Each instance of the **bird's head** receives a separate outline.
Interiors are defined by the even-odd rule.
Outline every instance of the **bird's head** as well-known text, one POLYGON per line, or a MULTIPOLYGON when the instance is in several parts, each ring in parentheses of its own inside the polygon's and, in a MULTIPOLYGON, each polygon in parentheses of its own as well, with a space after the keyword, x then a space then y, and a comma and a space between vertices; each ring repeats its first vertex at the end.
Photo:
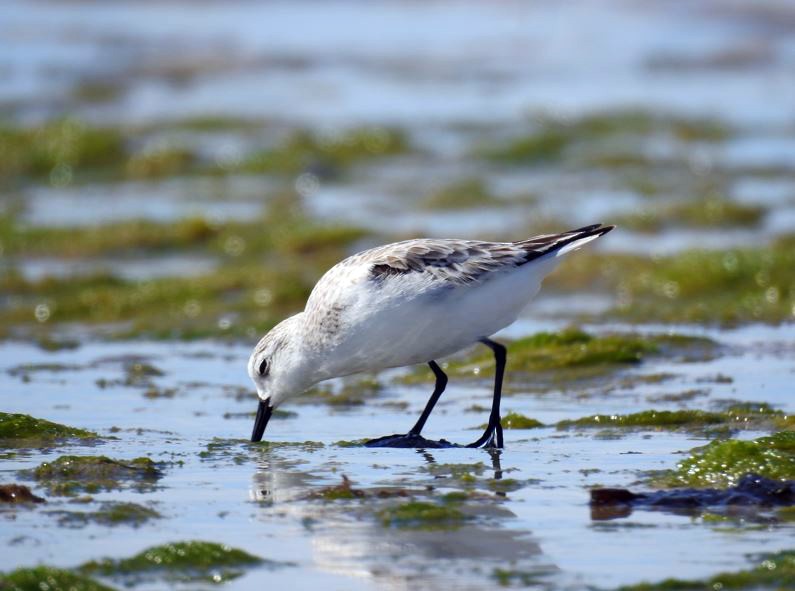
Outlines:
POLYGON ((253 350, 248 363, 248 372, 256 387, 259 401, 259 405, 251 440, 256 442, 261 440, 273 410, 288 398, 304 391, 315 383, 310 371, 307 370, 307 361, 302 351, 302 314, 298 314, 283 321, 266 334, 253 350))

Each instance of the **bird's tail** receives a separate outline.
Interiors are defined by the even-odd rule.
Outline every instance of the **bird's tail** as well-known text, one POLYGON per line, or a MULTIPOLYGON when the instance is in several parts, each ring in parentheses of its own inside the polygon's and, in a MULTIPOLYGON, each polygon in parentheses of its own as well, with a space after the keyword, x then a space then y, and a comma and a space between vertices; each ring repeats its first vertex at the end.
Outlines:
POLYGON ((554 253, 554 257, 561 256, 611 231, 616 226, 610 225, 604 225, 600 223, 556 234, 541 235, 525 240, 514 243, 524 249, 527 253, 527 263, 542 256, 554 253))

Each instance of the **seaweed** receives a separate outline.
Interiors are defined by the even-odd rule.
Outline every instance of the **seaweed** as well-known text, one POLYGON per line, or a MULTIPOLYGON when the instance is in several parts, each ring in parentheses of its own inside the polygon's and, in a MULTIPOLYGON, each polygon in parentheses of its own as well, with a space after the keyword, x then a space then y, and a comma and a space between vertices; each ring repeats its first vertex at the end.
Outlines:
POLYGON ((12 591, 113 591, 113 589, 91 578, 68 570, 46 566, 38 566, 29 568, 20 568, 10 572, 0 574, 0 589, 12 591))
POLYGON ((615 217, 613 221, 620 226, 642 232, 659 232, 670 227, 706 228, 711 227, 745 227, 758 225, 763 219, 766 213, 765 208, 757 205, 740 204, 724 198, 716 197, 694 199, 683 202, 668 203, 657 208, 633 214, 615 217))
POLYGON ((785 589, 790 587, 795 575, 795 551, 785 550, 780 552, 754 557, 754 566, 747 569, 721 573, 704 580, 686 580, 670 578, 658 583, 642 583, 634 585, 620 587, 617 591, 671 591, 678 590, 682 591, 702 589, 785 589))
POLYGON ((653 257, 612 253, 608 256, 585 252, 566 261, 566 273, 555 273, 548 282, 557 289, 573 290, 588 285, 600 285, 616 294, 616 306, 595 320, 615 318, 641 322, 690 323, 732 326, 754 322, 777 324, 795 319, 795 291, 789 279, 795 266, 795 250, 790 236, 781 236, 768 245, 718 250, 693 249, 670 255, 653 257))
MULTIPOLYGON (((673 356, 685 354, 704 358, 716 348, 716 344, 709 339, 679 335, 643 335, 628 333, 593 335, 576 328, 569 328, 556 333, 543 332, 508 343, 509 357, 509 371, 516 373, 532 374, 537 381, 539 372, 559 372, 559 376, 567 381, 606 374, 641 363, 646 357, 658 355, 673 356), (558 370, 567 370, 564 374, 558 370)), ((479 350, 464 359, 453 359, 444 368, 459 377, 480 379, 494 374, 494 358, 487 352, 479 350)), ((428 372, 420 369, 400 379, 408 382, 417 381, 428 372)))
POLYGON ((72 511, 58 511, 52 512, 59 517, 59 525, 71 527, 81 527, 91 523, 95 523, 112 527, 122 525, 138 527, 154 519, 158 519, 162 517, 156 510, 139 504, 126 502, 109 502, 102 505, 100 509, 92 512, 72 511))
POLYGON ((130 460, 117 460, 102 456, 69 456, 62 456, 51 462, 44 462, 29 474, 49 490, 50 494, 57 496, 71 496, 81 491, 91 493, 103 490, 112 490, 121 488, 127 482, 134 488, 141 491, 151 490, 158 479, 163 475, 161 469, 149 458, 141 457, 130 460))
POLYGON ((450 503, 438 504, 420 501, 411 501, 397 505, 385 508, 377 513, 383 525, 401 528, 430 530, 441 529, 455 529, 461 526, 469 517, 450 503))
POLYGON ((276 567, 279 563, 268 561, 239 549, 213 542, 199 541, 182 541, 150 547, 129 558, 123 559, 106 559, 89 562, 79 567, 79 572, 91 575, 99 575, 134 582, 151 578, 162 578, 168 581, 188 582, 193 581, 206 581, 214 583, 220 583, 239 577, 249 568, 266 565, 276 567))
POLYGON ((75 439, 81 440, 94 439, 99 439, 99 434, 86 430, 67 426, 42 419, 38 419, 25 414, 0 412, 0 447, 20 447, 50 445, 60 440, 75 439))
POLYGON ((333 176, 339 170, 359 162, 381 157, 406 153, 411 149, 406 135, 398 129, 381 127, 361 127, 347 130, 340 133, 326 136, 299 129, 287 137, 281 144, 247 156, 240 164, 239 169, 244 172, 263 173, 293 174, 303 171, 312 171, 323 176, 333 176))
POLYGON ((795 432, 783 431, 751 441, 737 440, 716 440, 701 448, 694 450, 690 457, 678 463, 675 469, 659 475, 653 479, 654 483, 667 487, 684 486, 700 486, 727 487, 735 485, 745 474, 752 473, 768 478, 782 480, 795 480, 795 432))

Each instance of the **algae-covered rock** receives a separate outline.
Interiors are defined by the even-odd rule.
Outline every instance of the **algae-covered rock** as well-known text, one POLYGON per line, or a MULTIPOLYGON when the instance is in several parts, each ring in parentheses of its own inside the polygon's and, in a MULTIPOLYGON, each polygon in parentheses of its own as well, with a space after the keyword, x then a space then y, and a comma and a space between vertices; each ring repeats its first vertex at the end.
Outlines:
POLYGON ((545 425, 534 418, 528 417, 516 412, 510 412, 501 417, 501 424, 504 429, 530 429, 542 427, 545 425))
POLYGON ((38 419, 25 414, 0 412, 0 447, 10 447, 32 445, 50 444, 60 439, 68 439, 72 438, 83 439, 100 438, 96 433, 86 430, 67 426, 42 419, 38 419))
POLYGON ((445 529, 456 528, 465 522, 470 517, 449 503, 441 504, 419 501, 410 501, 405 503, 383 509, 378 514, 384 526, 393 526, 402 528, 423 529, 445 529))
POLYGON ((48 489, 52 495, 70 495, 80 491, 91 493, 103 490, 120 489, 125 483, 139 490, 149 490, 162 475, 161 471, 150 458, 141 457, 130 460, 117 460, 102 456, 71 456, 62 456, 51 462, 43 463, 32 471, 32 476, 48 489))
POLYGON ((15 484, 5 484, 0 486, 0 502, 5 503, 42 503, 46 502, 45 499, 33 494, 32 492, 27 486, 15 484))
MULTIPOLYGON (((501 416, 501 424, 504 429, 515 429, 519 430, 539 428, 546 426, 544 424, 536 419, 529 417, 517 412, 509 412, 501 416)), ((487 424, 483 424, 477 428, 486 429, 487 424)))
POLYGON ((702 426, 719 424, 727 421, 728 417, 726 415, 699 410, 686 410, 666 411, 649 410, 625 415, 619 414, 599 414, 572 420, 563 420, 557 423, 557 428, 562 429, 590 427, 611 427, 664 428, 669 429, 673 428, 702 426))
POLYGON ((558 429, 620 427, 634 429, 702 429, 712 426, 719 426, 728 428, 783 429, 789 428, 793 422, 789 416, 762 403, 750 403, 732 405, 719 412, 713 412, 701 410, 649 410, 627 414, 599 414, 575 419, 559 421, 556 425, 558 429))
POLYGON ((67 570, 44 566, 39 566, 32 568, 22 568, 6 573, 0 573, 0 588, 4 591, 113 591, 113 588, 104 585, 86 576, 74 573, 67 570))
POLYGON ((679 463, 675 470, 661 476, 658 480, 660 484, 671 486, 706 486, 721 487, 734 486, 745 474, 752 473, 769 478, 781 480, 795 479, 795 432, 785 431, 751 441, 731 440, 716 440, 704 447, 695 450, 690 457, 679 463))
POLYGON ((120 502, 104 503, 99 510, 92 512, 70 511, 61 511, 55 512, 59 519, 59 523, 64 526, 79 527, 92 523, 109 526, 127 525, 137 527, 149 521, 163 517, 158 512, 148 507, 134 503, 120 502))
MULTIPOLYGON (((534 383, 552 377, 560 381, 568 382, 583 378, 593 378, 641 363, 646 358, 652 356, 662 356, 670 358, 703 359, 711 357, 718 345, 708 338, 681 335, 620 333, 593 335, 577 328, 568 328, 558 332, 542 332, 508 343, 508 370, 513 374, 532 374, 534 383), (547 377, 538 375, 543 372, 547 377)), ((494 359, 490 352, 477 349, 470 357, 450 361, 445 370, 457 377, 479 378, 492 376, 494 371, 494 359)), ((423 370, 419 370, 402 379, 411 382, 428 373, 423 370)))
POLYGON ((116 560, 108 559, 88 562, 80 567, 81 572, 111 577, 120 577, 129 581, 153 576, 175 581, 207 580, 218 583, 240 576, 245 569, 266 564, 277 567, 280 563, 270 562, 241 550, 213 542, 197 541, 185 541, 150 547, 129 558, 116 560))
POLYGON ((658 583, 642 583, 635 585, 621 587, 618 591, 676 591, 734 589, 752 590, 771 589, 791 589, 793 580, 795 580, 795 550, 786 550, 779 552, 755 558, 755 565, 750 569, 720 573, 708 579, 700 580, 667 579, 658 583))

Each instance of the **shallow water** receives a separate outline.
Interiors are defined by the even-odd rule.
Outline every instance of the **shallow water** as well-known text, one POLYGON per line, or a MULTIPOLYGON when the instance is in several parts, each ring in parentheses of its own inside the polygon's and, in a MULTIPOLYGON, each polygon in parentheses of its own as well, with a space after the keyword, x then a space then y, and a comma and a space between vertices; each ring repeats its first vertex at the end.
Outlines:
MULTIPOLYGON (((690 3, 587 0, 554 4, 517 2, 249 2, 68 2, 5 0, 0 26, 0 108, 11 124, 33 123, 65 115, 122 128, 133 153, 149 147, 189 147, 202 167, 151 180, 133 180, 123 162, 66 183, 46 174, 0 190, 0 214, 19 214, 20 227, 87 227, 142 218, 166 225, 193 216, 210 223, 259 221, 280 194, 294 189, 313 221, 354 224, 372 234, 361 242, 368 245, 413 235, 509 239, 646 212, 667 204, 717 194, 730 201, 765 207, 760 223, 743 225, 675 223, 652 234, 621 228, 593 246, 605 253, 669 254, 696 247, 719 250, 762 245, 795 230, 795 41, 791 3, 773 0, 762 5, 720 0, 690 3), (634 111, 716 118, 732 131, 722 140, 684 140, 665 130, 622 144, 622 134, 571 146, 548 160, 509 164, 484 157, 478 150, 538 131, 537 114, 563 124, 606 110, 618 117, 634 111), (313 163, 291 174, 238 172, 233 164, 302 128, 331 137, 341 129, 361 123, 400 126, 411 148, 407 152, 326 169, 313 163), (469 207, 429 208, 427 196, 464 178, 482 182, 492 200, 469 207), (230 117, 233 124, 216 130, 174 125, 192 115, 230 117), (596 165, 590 159, 617 148, 639 161, 596 165), (108 85, 106 96, 89 100, 79 94, 94 81, 108 85)), ((166 473, 154 490, 101 492, 85 505, 58 496, 35 508, 0 506, 0 571, 39 564, 68 567, 105 556, 124 558, 154 544, 193 539, 221 542, 291 566, 253 569, 223 587, 238 590, 281 585, 299 589, 481 589, 497 585, 495 569, 518 573, 514 585, 553 590, 612 587, 669 577, 698 578, 747 567, 748 556, 792 547, 794 525, 750 517, 717 524, 693 515, 641 510, 608 521, 590 513, 589 486, 642 487, 649 471, 672 468, 692 449, 721 434, 662 430, 507 430, 505 451, 368 449, 335 444, 402 431, 413 424, 431 390, 430 381, 406 385, 397 369, 376 376, 384 387, 361 405, 342 406, 307 397, 283 408, 296 414, 271 422, 265 439, 277 445, 248 445, 256 402, 245 368, 251 343, 102 341, 105 327, 77 322, 43 333, 78 347, 47 352, 33 341, 0 340, 0 411, 24 413, 117 437, 100 443, 0 452, 0 482, 20 482, 47 493, 19 472, 66 453, 153 458, 166 473), (459 527, 425 530, 385 525, 378 512, 410 497, 377 496, 385 490, 428 501, 452 491, 477 492, 460 506, 468 518, 459 527), (150 505, 164 516, 141 526, 59 525, 58 511, 94 511, 111 499, 150 505), (368 496, 330 502, 314 496, 344 477, 368 496), (128 380, 128 365, 149 362, 164 373, 143 381, 128 380), (451 464, 467 464, 471 478, 459 478, 451 464)), ((586 316, 588 332, 678 333, 712 338, 720 344, 714 358, 694 361, 657 357, 583 383, 524 382, 509 368, 503 408, 552 424, 563 419, 655 409, 714 409, 722 400, 757 401, 794 413, 795 328, 752 324, 737 328, 596 322, 617 303, 616 293, 542 292, 528 313, 497 336, 506 340, 564 328, 586 316)), ((0 272, 32 281, 108 272, 132 284, 157 278, 204 277, 238 263, 233 252, 194 247, 153 252, 130 249, 81 258, 6 253, 0 235, 0 272)), ((477 439, 491 385, 474 377, 451 381, 424 434, 461 443, 477 439)), ((254 262, 279 268, 272 252, 253 252, 254 262)), ((30 324, 39 301, 34 288, 21 299, 30 304, 30 324)), ((188 293, 178 293, 170 304, 182 315, 188 293)), ((746 440, 766 433, 744 430, 732 435, 746 440)), ((173 588, 155 580, 137 588, 173 588)), ((279 232, 272 220, 262 232, 279 232)))
MULTIPOLYGON (((145 454, 164 464, 166 474, 153 493, 110 492, 93 495, 95 502, 77 507, 83 511, 106 499, 151 503, 165 518, 134 530, 89 525, 81 529, 61 528, 52 536, 55 519, 48 511, 76 508, 65 499, 53 498, 43 507, 3 510, 1 570, 41 562, 68 567, 99 556, 126 556, 154 543, 193 538, 219 541, 271 559, 298 563, 278 570, 255 569, 226 587, 232 589, 284 582, 308 589, 318 584, 338 589, 404 588, 421 579, 425 588, 448 588, 452 581, 467 589, 488 585, 495 567, 532 573, 544 588, 608 587, 669 576, 701 577, 742 566, 746 554, 786 549, 792 542, 792 525, 741 526, 734 534, 693 517, 641 510, 613 521, 593 520, 587 503, 589 485, 628 486, 648 471, 673 467, 685 450, 706 442, 702 436, 648 430, 605 437, 593 431, 506 431, 506 449, 498 453, 470 449, 420 450, 341 448, 334 442, 391 433, 409 425, 422 406, 429 385, 403 386, 390 381, 383 393, 364 406, 335 410, 321 404, 287 405, 298 417, 272 421, 265 438, 272 442, 313 441, 322 447, 253 448, 244 443, 251 426, 255 400, 244 371, 248 347, 207 342, 188 344, 88 343, 75 350, 47 353, 27 344, 9 343, 0 346, 0 389, 5 392, 4 411, 21 412, 106 433, 115 425, 117 439, 93 447, 67 446, 46 452, 24 452, 2 462, 3 481, 25 481, 14 473, 60 453, 95 453, 127 459, 145 454), (439 531, 408 530, 384 526, 374 513, 395 500, 372 498, 328 502, 307 497, 325 486, 338 483, 344 474, 359 488, 396 487, 414 490, 419 497, 457 490, 480 490, 487 496, 471 505, 474 518, 459 529, 439 531), (96 381, 121 379, 128 360, 151 362, 165 374, 152 379, 159 389, 177 388, 172 398, 144 398, 146 388, 116 385, 99 388, 96 381), (477 464, 474 484, 444 476, 444 464, 477 464), (501 477, 517 480, 519 488, 499 495, 489 491, 490 479, 501 477), (229 440, 227 446, 199 457, 213 439, 229 440), (40 363, 62 363, 63 369, 35 368, 40 363), (407 402, 407 408, 396 411, 395 402, 407 402)), ((663 384, 635 386, 606 395, 598 388, 536 395, 519 392, 508 395, 502 407, 548 422, 594 414, 677 407, 647 401, 656 394, 706 387, 709 392, 687 406, 708 408, 713 400, 729 398, 762 399, 786 410, 795 410, 789 391, 793 366, 787 330, 753 327, 718 335, 728 347, 726 355, 710 361, 687 363, 650 361, 624 374, 671 372, 677 377, 663 384), (702 383, 718 373, 734 378, 731 384, 702 383)), ((462 442, 475 438, 484 414, 465 411, 473 403, 488 404, 488 386, 452 382, 426 428, 426 434, 462 442)), ((506 333, 513 336, 540 325, 530 317, 506 333)))
POLYGON ((401 122, 422 126, 426 122, 510 121, 536 108, 575 112, 629 105, 722 115, 756 123, 790 122, 795 91, 789 72, 793 60, 792 39, 777 17, 775 1, 767 12, 716 0, 693 6, 683 4, 580 1, 551 6, 545 4, 448 2, 424 4, 396 1, 371 4, 365 10, 358 2, 308 3, 208 2, 198 12, 183 10, 181 2, 148 3, 124 2, 77 11, 70 6, 14 0, 5 4, 2 37, 8 49, 0 63, 7 72, 3 98, 26 102, 28 112, 51 110, 76 79, 101 73, 123 81, 126 87, 114 105, 84 110, 93 117, 142 121, 192 113, 225 112, 302 120, 323 125, 360 121, 401 122), (727 60, 750 47, 760 54, 760 63, 727 60), (203 55, 204 67, 192 65, 183 55, 203 55), (186 81, 168 73, 183 70, 186 81))

